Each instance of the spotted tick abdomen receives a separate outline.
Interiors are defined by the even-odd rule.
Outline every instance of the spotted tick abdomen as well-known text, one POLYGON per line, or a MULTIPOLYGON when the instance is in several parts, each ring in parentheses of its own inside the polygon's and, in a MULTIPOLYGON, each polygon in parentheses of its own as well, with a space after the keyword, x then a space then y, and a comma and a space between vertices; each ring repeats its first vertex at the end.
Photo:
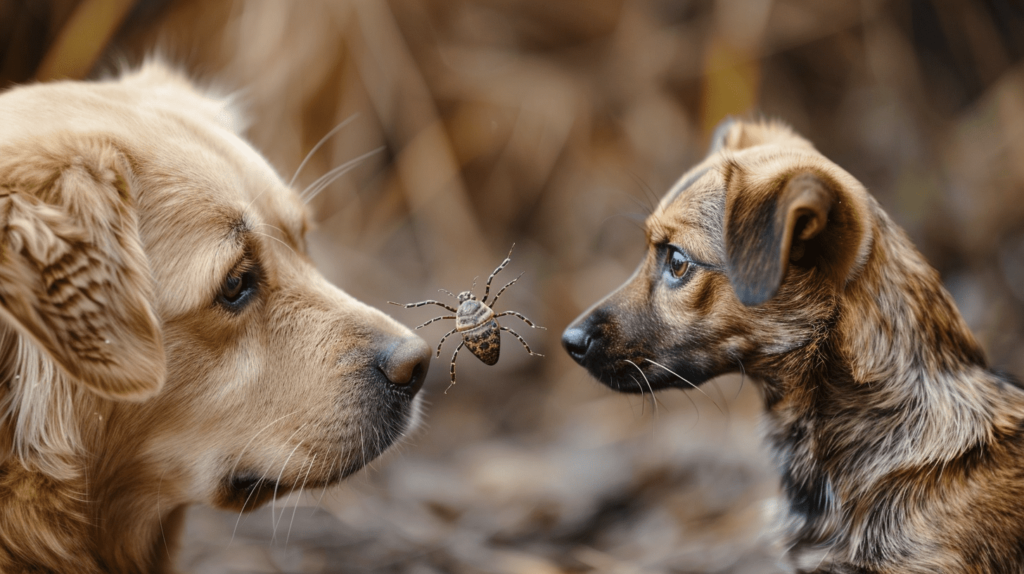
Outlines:
POLYGON ((462 333, 466 348, 468 349, 484 363, 490 366, 495 364, 499 361, 500 347, 500 330, 496 320, 492 319, 483 324, 462 333))

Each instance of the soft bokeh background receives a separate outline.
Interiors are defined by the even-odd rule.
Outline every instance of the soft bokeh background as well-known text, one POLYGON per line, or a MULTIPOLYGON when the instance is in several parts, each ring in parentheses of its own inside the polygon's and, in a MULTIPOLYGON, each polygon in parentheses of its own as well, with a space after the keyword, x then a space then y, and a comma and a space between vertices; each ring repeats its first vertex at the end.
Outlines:
MULTIPOLYGON (((489 369, 464 352, 457 385, 444 395, 452 343, 435 362, 424 393, 430 404, 425 426, 399 448, 339 488, 295 496, 246 517, 199 508, 191 512, 180 566, 191 572, 733 572, 775 572, 779 550, 766 523, 778 486, 756 432, 761 402, 754 383, 729 376, 696 391, 630 397, 611 393, 588 378, 559 348, 559 333, 576 315, 627 278, 644 250, 638 221, 685 168, 703 155, 713 125, 728 114, 783 118, 867 185, 940 272, 995 366, 1024 375, 1024 6, 1012 0, 945 0, 826 2, 814 0, 373 0, 230 2, 199 0, 0 0, 0 85, 65 77, 97 77, 156 51, 208 86, 239 93, 253 123, 248 137, 288 179, 324 134, 348 118, 351 122, 322 146, 296 178, 301 189, 348 160, 384 147, 321 192, 310 204, 319 226, 312 236, 313 255, 332 282, 412 326, 436 314, 429 308, 407 311, 386 306, 386 300, 414 301, 468 288, 475 276, 485 277, 516 242, 506 279, 526 271, 499 306, 523 312, 549 330, 516 329, 546 358, 529 357, 508 337, 500 364, 489 369)), ((421 334, 434 343, 447 328, 434 324, 421 334)))

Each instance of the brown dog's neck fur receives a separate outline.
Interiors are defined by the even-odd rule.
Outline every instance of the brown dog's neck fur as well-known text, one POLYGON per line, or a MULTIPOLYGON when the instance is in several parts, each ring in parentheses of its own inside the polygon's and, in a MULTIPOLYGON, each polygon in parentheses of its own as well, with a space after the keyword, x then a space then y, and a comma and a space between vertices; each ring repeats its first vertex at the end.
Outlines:
MULTIPOLYGON (((153 493, 141 494, 136 491, 158 483, 160 477, 141 477, 129 469, 112 469, 102 421, 110 417, 112 403, 86 392, 74 398, 75 417, 62 421, 61 429, 73 437, 67 445, 35 444, 17 453, 15 442, 26 439, 16 431, 17 420, 26 413, 7 404, 12 386, 23 371, 15 363, 17 338, 0 336, 0 397, 10 413, 0 423, 0 510, 0 572, 74 572, 82 574, 109 572, 163 572, 168 570, 186 505, 171 489, 172 482, 164 485, 159 508, 153 493), (80 425, 79 420, 91 423, 77 428, 65 425, 80 425), (129 482, 117 481, 112 477, 127 477, 129 482), (96 485, 109 485, 105 490, 97 490, 96 485), (149 541, 142 545, 129 543, 142 540, 149 541)), ((54 384, 54 381, 40 380, 23 384, 54 384)), ((132 460, 121 451, 117 460, 132 460)))
POLYGON ((798 568, 827 570, 831 564, 860 566, 870 572, 888 572, 885 566, 912 554, 925 562, 913 564, 926 572, 929 565, 967 564, 962 556, 943 555, 943 549, 901 547, 891 541, 928 540, 929 536, 915 536, 914 529, 941 529, 972 501, 929 505, 951 481, 965 481, 999 466, 1000 457, 1017 457, 1024 398, 1017 388, 989 371, 981 350, 934 271, 882 211, 874 205, 874 244, 864 266, 845 288, 817 336, 808 345, 760 365, 768 413, 768 438, 781 468, 783 490, 789 504, 788 536, 798 568), (878 522, 879 514, 888 514, 889 531, 867 528, 878 522))

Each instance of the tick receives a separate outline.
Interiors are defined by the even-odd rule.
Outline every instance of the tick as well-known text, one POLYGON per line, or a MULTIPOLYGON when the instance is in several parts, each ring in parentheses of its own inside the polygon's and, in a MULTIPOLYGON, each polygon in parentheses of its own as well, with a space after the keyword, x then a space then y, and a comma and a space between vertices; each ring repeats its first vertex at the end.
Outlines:
POLYGON ((535 324, 521 313, 510 310, 495 314, 493 308, 504 291, 518 281, 522 273, 499 290, 488 306, 487 302, 492 281, 499 272, 509 263, 512 249, 509 254, 488 278, 482 300, 477 300, 471 290, 460 292, 457 296, 446 290, 439 290, 458 300, 460 306, 456 308, 436 300, 429 300, 416 303, 402 304, 390 301, 387 303, 408 308, 430 305, 439 305, 455 315, 440 316, 429 320, 415 328, 419 329, 439 320, 452 319, 456 321, 454 328, 442 337, 437 347, 436 356, 439 357, 443 343, 451 334, 460 333, 463 339, 456 349, 452 357, 450 366, 451 386, 456 383, 456 359, 459 351, 464 346, 484 363, 490 366, 498 362, 500 350, 500 331, 506 331, 518 339, 531 356, 544 356, 532 351, 526 341, 514 331, 499 324, 497 318, 507 316, 515 316, 532 328, 546 329, 535 324))

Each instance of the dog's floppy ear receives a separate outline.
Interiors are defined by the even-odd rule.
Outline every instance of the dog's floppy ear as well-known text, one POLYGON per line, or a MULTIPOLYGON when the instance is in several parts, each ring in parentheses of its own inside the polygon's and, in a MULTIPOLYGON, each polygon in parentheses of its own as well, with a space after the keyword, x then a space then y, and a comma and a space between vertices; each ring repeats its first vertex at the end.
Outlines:
POLYGON ((133 201, 129 188, 130 171, 124 156, 109 143, 76 138, 35 147, 25 146, 0 151, 0 318, 39 346, 67 375, 107 398, 141 399, 156 393, 164 383, 165 365, 159 323, 151 307, 153 281, 140 240, 133 201))
POLYGON ((758 305, 774 297, 779 289, 791 261, 812 267, 842 287, 859 260, 865 255, 870 241, 868 211, 863 190, 845 189, 839 179, 825 170, 809 166, 791 166, 772 173, 758 173, 730 162, 726 168, 725 242, 728 277, 739 300, 747 306, 758 305))

